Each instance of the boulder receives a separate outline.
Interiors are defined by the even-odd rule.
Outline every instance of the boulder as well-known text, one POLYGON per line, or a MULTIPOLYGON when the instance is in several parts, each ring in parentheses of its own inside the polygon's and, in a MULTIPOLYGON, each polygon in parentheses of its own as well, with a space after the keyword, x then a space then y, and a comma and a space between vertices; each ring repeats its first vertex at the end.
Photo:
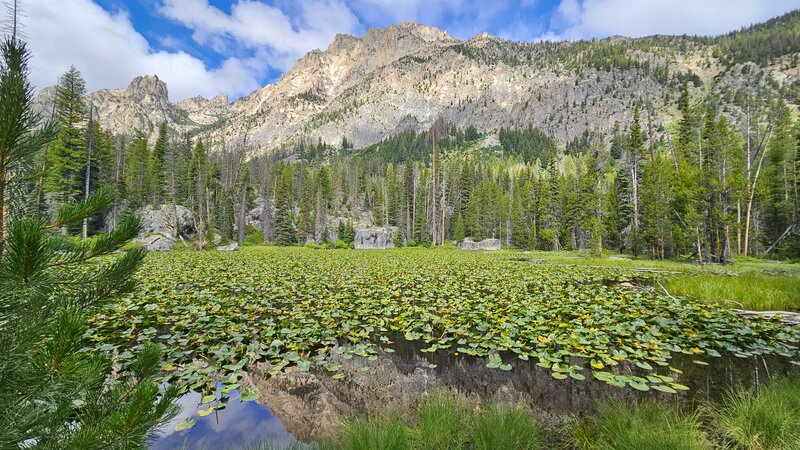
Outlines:
POLYGON ((217 249, 219 251, 236 251, 238 248, 238 244, 239 243, 233 242, 228 245, 222 246, 218 246, 217 249))
MULTIPOLYGON (((173 236, 172 223, 172 205, 147 205, 140 208, 135 211, 141 220, 142 228, 139 235, 142 236, 152 233, 157 233, 166 236, 173 236)), ((176 206, 178 234, 185 236, 193 236, 195 233, 193 217, 193 213, 187 208, 181 205, 176 206)))
POLYGON ((373 228, 357 229, 354 241, 356 249, 379 249, 394 248, 394 230, 391 228, 377 227, 373 228))
POLYGON ((501 240, 493 238, 484 240, 479 242, 476 242, 469 238, 467 238, 462 241, 458 243, 458 248, 464 250, 491 250, 489 251, 499 250, 501 247, 501 240))
POLYGON ((170 251, 174 246, 174 240, 162 234, 155 233, 142 237, 136 239, 135 241, 142 245, 147 251, 170 251))
POLYGON ((123 214, 130 212, 131 208, 131 204, 129 200, 125 199, 119 199, 103 216, 102 230, 105 232, 110 232, 115 228, 123 214))

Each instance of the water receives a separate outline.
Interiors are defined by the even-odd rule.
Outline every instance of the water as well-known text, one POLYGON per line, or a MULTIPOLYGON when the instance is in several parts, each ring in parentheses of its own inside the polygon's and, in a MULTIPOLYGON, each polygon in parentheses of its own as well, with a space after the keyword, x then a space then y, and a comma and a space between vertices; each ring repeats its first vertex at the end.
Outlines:
MULTIPOLYGON (((617 388, 588 376, 585 381, 553 379, 549 370, 536 366, 533 361, 512 360, 507 354, 503 360, 513 361, 513 369, 507 372, 487 368, 485 359, 461 355, 457 356, 445 350, 429 353, 420 353, 421 342, 410 342, 398 336, 393 345, 394 353, 382 353, 376 362, 359 357, 347 358, 333 353, 331 361, 342 366, 343 380, 334 380, 322 369, 307 374, 293 369, 269 379, 260 376, 265 366, 251 366, 242 381, 243 388, 255 388, 261 395, 257 402, 240 402, 234 393, 227 408, 199 418, 196 412, 202 394, 190 392, 180 399, 183 413, 164 428, 164 435, 152 443, 155 450, 182 448, 194 449, 241 448, 267 442, 278 448, 301 441, 309 442, 331 436, 344 418, 369 412, 390 409, 402 412, 410 411, 420 395, 434 389, 445 387, 471 398, 475 402, 507 402, 526 405, 545 414, 556 423, 574 415, 591 414, 599 400, 614 398, 626 401, 647 397, 688 406, 706 400, 719 400, 724 393, 735 387, 751 388, 779 375, 800 372, 800 368, 784 358, 766 357, 741 359, 731 356, 709 359, 710 366, 694 364, 692 356, 676 355, 670 364, 682 370, 684 374, 671 374, 681 383, 691 387, 690 391, 671 394, 617 388), (198 423, 189 430, 176 433, 173 428, 187 417, 195 417, 198 423)), ((634 373, 639 369, 619 366, 618 371, 634 373)))
POLYGON ((241 402, 238 398, 238 393, 234 391, 229 402, 224 409, 216 411, 205 417, 198 417, 197 412, 201 397, 200 393, 190 392, 182 396, 178 401, 181 407, 181 413, 162 428, 160 436, 151 442, 151 449, 156 450, 189 449, 220 449, 250 447, 256 448, 260 444, 270 443, 274 449, 297 443, 292 434, 287 431, 282 421, 271 413, 267 406, 256 402, 241 402), (175 427, 186 419, 193 417, 198 421, 191 429, 175 432, 175 427))

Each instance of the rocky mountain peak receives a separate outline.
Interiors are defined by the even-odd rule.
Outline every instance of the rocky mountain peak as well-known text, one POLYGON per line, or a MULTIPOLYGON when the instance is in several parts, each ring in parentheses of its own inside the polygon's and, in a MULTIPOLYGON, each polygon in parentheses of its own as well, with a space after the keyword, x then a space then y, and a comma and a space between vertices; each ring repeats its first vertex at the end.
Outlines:
POLYGON ((168 91, 166 83, 159 79, 157 75, 138 76, 132 80, 127 89, 128 94, 135 100, 141 100, 149 96, 158 99, 168 100, 168 91))

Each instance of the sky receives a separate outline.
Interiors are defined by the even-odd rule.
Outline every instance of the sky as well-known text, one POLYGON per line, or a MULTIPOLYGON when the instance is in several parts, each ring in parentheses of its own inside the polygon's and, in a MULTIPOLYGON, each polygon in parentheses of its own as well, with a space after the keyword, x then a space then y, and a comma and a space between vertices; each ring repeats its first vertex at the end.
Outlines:
POLYGON ((338 32, 361 36, 369 29, 406 21, 414 21, 442 28, 455 38, 467 39, 484 32, 503 38, 522 41, 591 39, 619 35, 635 37, 656 34, 717 35, 759 22, 800 7, 800 0, 231 0, 21 0, 23 32, 32 52, 31 80, 38 89, 55 84, 61 74, 73 65, 81 71, 89 91, 105 88, 125 88, 134 76, 155 74, 167 83, 171 101, 177 101, 198 95, 208 98, 222 94, 233 100, 276 80, 307 52, 314 49, 326 49, 338 32))

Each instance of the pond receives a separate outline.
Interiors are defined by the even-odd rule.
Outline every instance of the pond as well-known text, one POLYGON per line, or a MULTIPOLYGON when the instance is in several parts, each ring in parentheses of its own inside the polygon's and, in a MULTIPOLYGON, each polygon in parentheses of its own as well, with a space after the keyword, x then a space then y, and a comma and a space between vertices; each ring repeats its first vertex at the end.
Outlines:
MULTIPOLYGON (((267 442, 279 448, 290 445, 299 444, 286 429, 281 419, 273 415, 268 406, 255 402, 243 402, 238 399, 238 393, 234 392, 225 408, 214 412, 204 417, 198 417, 197 410, 201 402, 201 392, 188 392, 179 399, 181 411, 179 415, 160 429, 158 437, 151 442, 151 449, 156 450, 193 449, 206 449, 237 448, 260 444, 267 442), (176 432, 176 427, 188 418, 194 418, 197 423, 191 428, 176 432)), ((310 449, 316 446, 306 446, 310 449)))
MULTIPOLYGON (((599 400, 614 398, 631 401, 642 398, 653 398, 686 406, 705 399, 717 400, 734 387, 753 387, 779 375, 800 373, 800 368, 788 359, 777 357, 739 358, 731 355, 711 359, 711 365, 698 364, 693 356, 676 354, 669 365, 679 372, 657 370, 656 373, 668 373, 690 390, 674 394, 615 387, 589 376, 586 380, 554 379, 551 370, 537 366, 534 361, 516 361, 510 371, 486 368, 486 359, 444 351, 423 353, 419 342, 407 341, 399 335, 390 352, 381 351, 378 359, 355 357, 346 352, 333 352, 331 362, 341 366, 338 372, 345 375, 344 379, 334 379, 322 369, 305 372, 291 368, 273 377, 262 376, 270 367, 264 363, 251 364, 242 380, 242 389, 255 389, 261 396, 256 402, 241 402, 234 392, 226 408, 201 418, 196 415, 201 394, 190 392, 180 400, 184 411, 164 429, 165 434, 153 443, 153 449, 193 448, 235 448, 266 442, 277 447, 330 437, 344 418, 388 408, 402 413, 410 411, 421 394, 446 387, 476 404, 487 402, 509 402, 529 406, 540 420, 556 425, 576 415, 591 414, 599 400), (179 432, 172 430, 187 417, 196 417, 197 423, 193 428, 179 432)), ((634 375, 642 371, 632 366, 616 368, 618 372, 634 375)))

